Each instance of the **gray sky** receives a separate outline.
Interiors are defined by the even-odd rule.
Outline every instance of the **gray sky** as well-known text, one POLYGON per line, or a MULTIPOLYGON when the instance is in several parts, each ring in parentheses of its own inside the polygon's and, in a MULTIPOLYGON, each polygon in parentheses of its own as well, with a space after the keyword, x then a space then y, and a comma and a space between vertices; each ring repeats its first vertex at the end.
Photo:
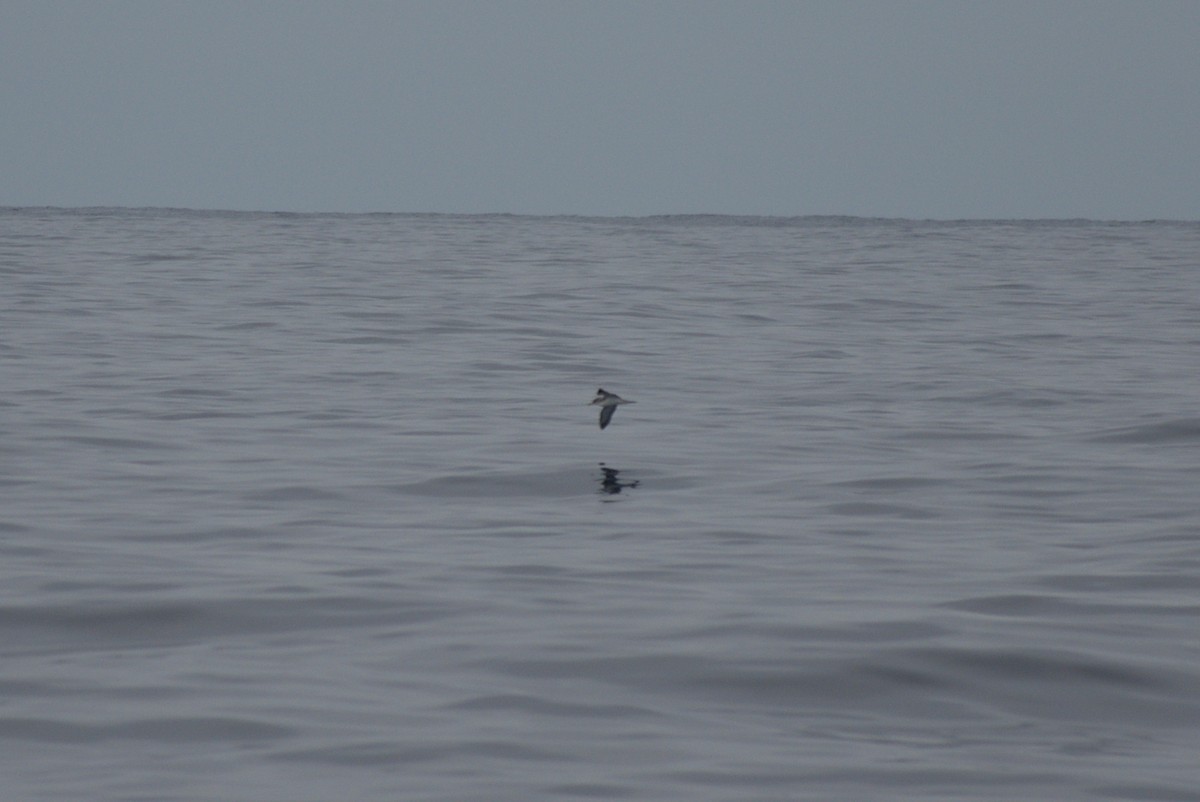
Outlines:
POLYGON ((814 214, 955 218, 1007 217, 1200 218, 1200 2, 1189 0, 1086 0, 731 2, 574 1, 226 2, 0 0, 0 205, 104 205, 312 211, 486 212, 639 215, 663 213, 814 214))

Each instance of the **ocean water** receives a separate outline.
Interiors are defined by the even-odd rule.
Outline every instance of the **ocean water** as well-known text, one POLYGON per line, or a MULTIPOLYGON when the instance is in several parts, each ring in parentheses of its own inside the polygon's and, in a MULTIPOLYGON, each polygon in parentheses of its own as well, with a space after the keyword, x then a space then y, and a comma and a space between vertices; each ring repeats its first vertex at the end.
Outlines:
POLYGON ((0 209, 0 797, 7 800, 454 800, 1200 800, 1200 223, 988 222, 690 217, 621 219, 423 215, 300 215, 104 209, 0 209), (602 432, 590 401, 599 386, 632 400, 602 432))

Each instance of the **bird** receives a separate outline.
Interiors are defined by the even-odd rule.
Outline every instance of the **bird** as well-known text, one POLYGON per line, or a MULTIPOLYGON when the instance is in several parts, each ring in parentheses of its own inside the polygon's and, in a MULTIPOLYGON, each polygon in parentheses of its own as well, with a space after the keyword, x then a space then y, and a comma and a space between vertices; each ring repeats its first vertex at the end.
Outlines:
POLYGON ((591 405, 599 405, 601 408, 599 418, 599 425, 601 430, 605 429, 610 422, 615 412, 616 407, 621 404, 626 404, 635 403, 634 401, 626 400, 613 393, 607 392, 601 388, 598 389, 596 398, 591 403, 591 405))

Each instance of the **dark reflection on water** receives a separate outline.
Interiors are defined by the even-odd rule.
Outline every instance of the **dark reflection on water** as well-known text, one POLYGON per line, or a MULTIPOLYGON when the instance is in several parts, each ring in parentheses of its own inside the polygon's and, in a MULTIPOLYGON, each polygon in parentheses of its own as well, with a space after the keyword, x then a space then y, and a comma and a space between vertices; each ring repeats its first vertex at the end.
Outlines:
POLYGON ((609 495, 615 495, 621 493, 624 488, 634 488, 638 486, 639 481, 621 482, 618 477, 621 470, 607 467, 604 462, 599 463, 603 476, 601 480, 601 493, 609 495))

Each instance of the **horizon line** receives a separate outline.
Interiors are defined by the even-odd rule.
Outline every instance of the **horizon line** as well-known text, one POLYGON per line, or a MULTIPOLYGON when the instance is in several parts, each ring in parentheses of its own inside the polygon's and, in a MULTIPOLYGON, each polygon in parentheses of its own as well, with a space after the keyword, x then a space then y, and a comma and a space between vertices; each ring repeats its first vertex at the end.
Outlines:
POLYGON ((888 222, 933 222, 1026 223, 1030 222, 1151 223, 1198 223, 1200 219, 1171 218, 1051 217, 921 217, 834 213, 781 214, 706 212, 679 212, 631 214, 539 213, 518 212, 382 211, 312 211, 164 206, 88 205, 77 206, 0 204, 0 210, 11 212, 48 210, 70 212, 121 211, 132 212, 183 212, 203 214, 251 214, 285 216, 343 216, 472 217, 551 219, 631 220, 724 218, 729 219, 786 221, 810 220, 815 221, 858 220, 888 222))

